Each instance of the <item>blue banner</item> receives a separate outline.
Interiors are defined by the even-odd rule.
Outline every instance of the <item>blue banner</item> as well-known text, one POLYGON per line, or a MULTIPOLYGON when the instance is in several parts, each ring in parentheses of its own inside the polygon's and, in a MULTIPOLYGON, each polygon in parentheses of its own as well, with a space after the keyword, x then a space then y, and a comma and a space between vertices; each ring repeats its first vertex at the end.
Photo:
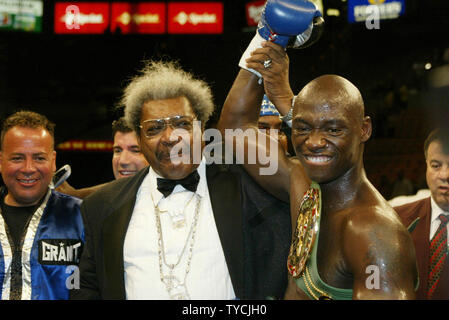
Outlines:
POLYGON ((405 0, 348 0, 348 22, 352 23, 355 22, 363 22, 369 19, 373 19, 377 17, 381 20, 391 19, 395 19, 404 14, 405 10, 405 0))

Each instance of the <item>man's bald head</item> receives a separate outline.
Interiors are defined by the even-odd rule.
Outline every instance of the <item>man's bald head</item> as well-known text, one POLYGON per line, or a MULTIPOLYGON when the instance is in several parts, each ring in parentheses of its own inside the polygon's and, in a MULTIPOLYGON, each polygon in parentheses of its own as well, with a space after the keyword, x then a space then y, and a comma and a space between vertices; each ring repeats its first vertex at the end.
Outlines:
POLYGON ((370 137, 372 128, 370 118, 365 116, 363 100, 359 91, 351 82, 337 75, 324 75, 313 80, 300 91, 295 101, 292 124, 292 143, 296 153, 310 178, 321 183, 333 181, 344 175, 354 167, 363 168, 363 145, 370 137))
POLYGON ((348 80, 340 76, 330 74, 318 77, 311 81, 301 90, 296 98, 294 110, 293 114, 297 114, 298 108, 301 104, 316 105, 326 105, 339 108, 344 108, 349 115, 354 116, 357 120, 362 121, 364 116, 364 103, 360 92, 357 87, 348 80))

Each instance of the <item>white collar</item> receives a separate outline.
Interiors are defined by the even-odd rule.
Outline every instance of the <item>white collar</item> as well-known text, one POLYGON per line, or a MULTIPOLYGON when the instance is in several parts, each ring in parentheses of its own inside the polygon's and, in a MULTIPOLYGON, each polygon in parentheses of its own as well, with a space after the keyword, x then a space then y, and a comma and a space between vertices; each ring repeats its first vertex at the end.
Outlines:
POLYGON ((432 196, 431 198, 431 223, 437 220, 439 221, 439 218, 438 218, 440 214, 449 215, 449 213, 440 208, 434 200, 432 196))
MULTIPOLYGON (((164 178, 159 175, 150 167, 149 171, 142 182, 137 195, 138 198, 141 192, 150 192, 154 201, 156 206, 163 198, 163 194, 157 189, 157 178, 164 178)), ((206 165, 205 157, 203 157, 201 162, 197 169, 200 179, 197 188, 196 194, 203 198, 207 193, 206 165)), ((174 189, 172 194, 184 191, 188 191, 181 185, 177 185, 174 189)), ((171 195, 167 198, 169 199, 171 195)))

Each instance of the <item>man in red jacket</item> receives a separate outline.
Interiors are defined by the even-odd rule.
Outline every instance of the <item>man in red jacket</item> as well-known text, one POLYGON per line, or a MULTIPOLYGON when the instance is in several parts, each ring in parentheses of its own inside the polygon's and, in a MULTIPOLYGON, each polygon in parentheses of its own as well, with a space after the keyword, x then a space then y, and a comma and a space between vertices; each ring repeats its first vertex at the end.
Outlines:
POLYGON ((440 128, 431 132, 424 144, 424 149, 427 166, 426 175, 426 180, 431 193, 430 197, 394 208, 400 216, 402 221, 411 233, 415 245, 420 281, 420 286, 417 295, 417 299, 449 299, 449 261, 447 257, 447 221, 449 217, 449 130, 440 128))

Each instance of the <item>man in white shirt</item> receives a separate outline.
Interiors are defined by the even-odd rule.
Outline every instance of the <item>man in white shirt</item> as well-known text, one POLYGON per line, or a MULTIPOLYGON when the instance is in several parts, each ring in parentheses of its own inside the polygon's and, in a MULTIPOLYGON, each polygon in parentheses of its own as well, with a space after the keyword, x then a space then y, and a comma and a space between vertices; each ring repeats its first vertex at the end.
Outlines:
POLYGON ((141 75, 134 78, 124 91, 125 118, 137 133, 141 149, 150 166, 129 179, 117 179, 83 201, 82 209, 86 230, 86 249, 80 263, 81 288, 71 296, 76 299, 263 299, 269 296, 282 297, 287 281, 285 263, 290 240, 290 229, 289 207, 265 192, 236 168, 207 164, 205 158, 195 159, 195 147, 202 151, 205 145, 195 128, 202 132, 214 108, 211 90, 207 84, 180 69, 175 63, 149 62, 141 75), (179 153, 174 149, 180 146, 187 147, 188 152, 179 153), (178 156, 186 156, 185 162, 174 161, 178 156), (179 137, 173 133, 177 128, 183 132, 179 137))
POLYGON ((431 132, 424 143, 424 149, 427 167, 426 174, 426 179, 431 195, 426 198, 394 208, 400 216, 405 226, 407 226, 413 238, 415 246, 420 279, 420 287, 416 298, 423 299, 449 299, 449 262, 447 258, 447 225, 444 225, 446 218, 444 217, 449 217, 449 130, 440 128, 431 132), (438 249, 446 253, 442 255, 439 261, 432 263, 435 258, 439 254, 438 249), (434 251, 431 249, 438 242, 441 247, 434 251), (440 233, 440 224, 443 229, 440 233))

